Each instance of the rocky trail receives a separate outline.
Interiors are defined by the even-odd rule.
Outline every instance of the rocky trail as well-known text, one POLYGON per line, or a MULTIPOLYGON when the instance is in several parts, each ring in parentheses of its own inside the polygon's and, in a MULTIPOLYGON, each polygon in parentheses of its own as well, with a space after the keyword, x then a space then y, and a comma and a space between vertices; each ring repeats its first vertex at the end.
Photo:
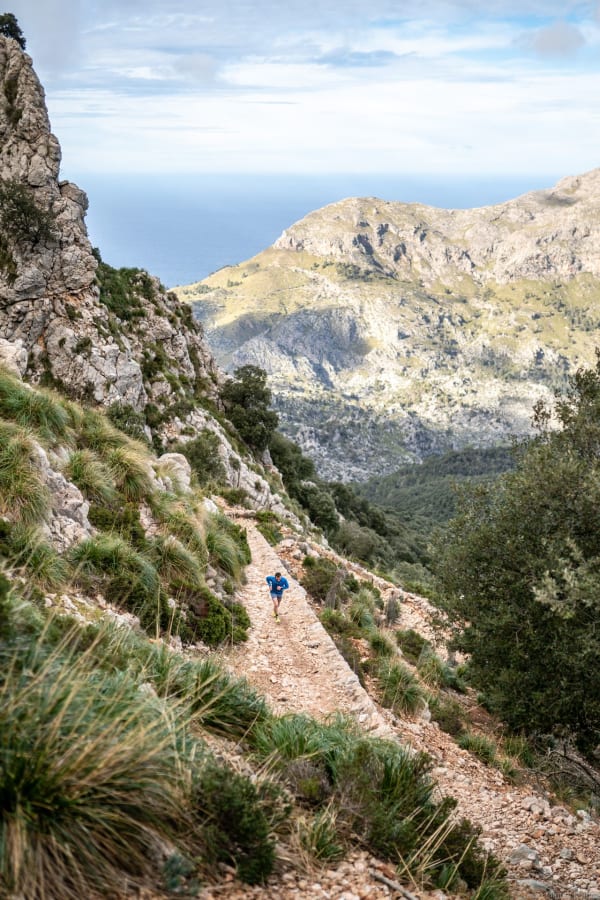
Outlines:
MULTIPOLYGON (((434 761, 433 775, 441 793, 453 795, 458 801, 458 812, 481 827, 483 844, 503 860, 509 872, 513 900, 536 898, 555 900, 600 900, 600 830, 597 822, 582 810, 576 814, 554 802, 530 784, 508 782, 499 770, 485 765, 470 753, 462 749, 425 714, 417 720, 400 718, 378 706, 361 685, 321 624, 298 578, 304 553, 292 536, 273 549, 248 518, 244 518, 253 560, 247 571, 248 581, 236 598, 245 604, 252 621, 249 641, 227 656, 227 664, 236 674, 245 676, 279 712, 303 712, 321 719, 338 710, 354 717, 366 729, 427 752, 434 761), (281 607, 281 622, 275 623, 265 577, 281 569, 291 583, 281 607)), ((293 868, 278 876, 277 886, 241 889, 232 885, 208 892, 205 897, 336 898, 340 900, 404 896, 371 874, 379 863, 359 853, 334 869, 309 877, 293 868)), ((399 625, 431 636, 430 605, 425 599, 408 594, 403 603, 399 625)), ((374 581, 384 596, 396 587, 316 546, 312 550, 335 559, 356 574, 374 581)), ((440 891, 428 893, 407 885, 406 897, 443 899, 446 895, 440 891)), ((386 876, 393 879, 393 869, 386 876)))

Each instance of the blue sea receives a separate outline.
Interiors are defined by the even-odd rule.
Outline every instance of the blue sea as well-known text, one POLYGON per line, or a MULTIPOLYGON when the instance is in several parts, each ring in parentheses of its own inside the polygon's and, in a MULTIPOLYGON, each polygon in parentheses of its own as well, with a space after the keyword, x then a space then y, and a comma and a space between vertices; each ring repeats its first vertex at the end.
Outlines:
POLYGON ((508 200, 528 191, 549 187, 559 178, 531 176, 457 178, 436 176, 344 175, 301 176, 227 175, 147 176, 78 174, 66 172, 61 176, 76 182, 88 195, 90 203, 87 224, 92 244, 98 247, 104 260, 114 266, 141 267, 158 276, 167 287, 197 281, 224 266, 244 261, 267 247, 288 227, 311 211, 332 202, 351 196, 370 196, 392 201, 417 202, 445 208, 465 208, 492 204, 508 200))

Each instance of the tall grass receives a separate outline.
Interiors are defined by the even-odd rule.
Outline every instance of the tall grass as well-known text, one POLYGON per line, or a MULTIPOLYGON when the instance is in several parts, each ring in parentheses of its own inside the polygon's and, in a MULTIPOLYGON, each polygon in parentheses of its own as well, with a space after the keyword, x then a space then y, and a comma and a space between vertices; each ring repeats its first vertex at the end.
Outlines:
POLYGON ((27 525, 38 523, 47 515, 50 507, 50 497, 42 478, 39 459, 32 442, 23 430, 5 422, 0 422, 0 514, 27 525))
POLYGON ((391 664, 387 662, 382 662, 377 671, 377 680, 380 692, 380 701, 383 706, 390 708, 399 715, 406 714, 413 714, 423 707, 425 700, 423 691, 418 681, 406 666, 400 663, 391 664))
POLYGON ((0 696, 0 881, 9 893, 35 900, 58 897, 74 900, 99 894, 119 894, 125 878, 140 883, 153 875, 152 845, 169 840, 184 816, 186 787, 178 750, 181 726, 158 699, 140 693, 132 680, 97 668, 90 672, 86 655, 65 654, 64 646, 45 656, 40 643, 34 646, 26 659, 4 659, 0 696))
POLYGON ((151 540, 148 553, 161 578, 168 582, 178 579, 197 584, 203 583, 203 569, 197 557, 191 552, 173 535, 164 536, 160 535, 151 540))
POLYGON ((116 499, 117 493, 114 485, 112 472, 102 461, 94 451, 85 449, 72 451, 63 471, 66 478, 75 484, 86 498, 93 503, 110 504, 116 499))
POLYGON ((135 446, 119 446, 105 454, 105 459, 114 480, 115 486, 124 497, 126 501, 142 501, 152 494, 154 486, 150 472, 146 451, 135 446))
POLYGON ((40 388, 32 389, 0 366, 0 416, 16 423, 27 431, 34 431, 42 441, 53 443, 69 440, 70 415, 62 400, 57 396, 40 388))
POLYGON ((65 586, 70 574, 70 568, 67 560, 61 557, 51 545, 44 541, 38 529, 34 527, 26 527, 19 524, 0 523, 0 557, 4 557, 12 568, 17 571, 22 570, 28 577, 27 589, 31 588, 31 580, 35 586, 51 590, 57 590, 65 586))

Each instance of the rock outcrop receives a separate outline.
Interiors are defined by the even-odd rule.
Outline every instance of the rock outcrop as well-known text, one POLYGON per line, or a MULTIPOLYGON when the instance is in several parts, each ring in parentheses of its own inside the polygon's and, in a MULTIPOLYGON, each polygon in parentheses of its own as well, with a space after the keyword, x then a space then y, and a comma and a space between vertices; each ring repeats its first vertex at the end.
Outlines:
POLYGON ((216 365, 198 327, 173 295, 166 293, 158 280, 131 269, 120 278, 129 293, 121 307, 116 306, 88 238, 84 219, 87 206, 86 194, 72 183, 59 180, 61 153, 58 141, 51 132, 43 91, 28 57, 13 39, 0 36, 0 181, 4 206, 25 216, 33 211, 46 226, 41 230, 26 224, 16 233, 3 218, 0 251, 0 338, 14 344, 18 342, 29 353, 27 375, 31 380, 58 385, 73 396, 106 405, 117 402, 142 410, 150 403, 164 410, 195 393, 209 393, 218 378, 216 365))
POLYGON ((578 177, 562 179, 552 190, 535 192, 494 207, 465 210, 446 210, 374 199, 347 199, 315 211, 285 231, 272 247, 247 262, 218 271, 203 282, 177 289, 179 296, 192 303, 220 363, 228 368, 250 363, 267 369, 284 430, 314 458, 323 475, 339 479, 360 479, 437 452, 469 445, 489 446, 529 432, 534 402, 549 398, 579 366, 594 363, 600 282, 600 173, 599 169, 578 177))

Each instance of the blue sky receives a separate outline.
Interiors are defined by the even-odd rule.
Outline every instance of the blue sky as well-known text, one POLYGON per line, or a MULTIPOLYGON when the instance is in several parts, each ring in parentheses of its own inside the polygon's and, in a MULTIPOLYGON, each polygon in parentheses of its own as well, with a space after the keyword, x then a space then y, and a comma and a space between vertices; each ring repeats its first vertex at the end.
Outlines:
POLYGON ((515 2, 460 0, 403 3, 386 0, 143 0, 12 0, 8 7, 18 18, 46 93, 52 126, 63 147, 63 170, 79 173, 228 173, 309 173, 348 172, 472 174, 576 174, 600 165, 600 5, 596 2, 515 2))

